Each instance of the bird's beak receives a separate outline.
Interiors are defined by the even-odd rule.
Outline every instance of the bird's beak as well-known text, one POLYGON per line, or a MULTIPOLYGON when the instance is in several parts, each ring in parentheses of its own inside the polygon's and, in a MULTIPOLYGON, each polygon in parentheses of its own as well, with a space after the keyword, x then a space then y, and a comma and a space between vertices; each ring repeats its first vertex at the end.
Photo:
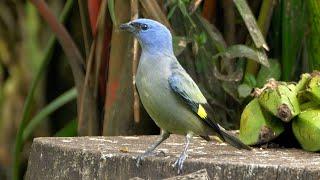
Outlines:
POLYGON ((129 24, 131 23, 123 23, 125 24, 121 24, 120 27, 121 30, 127 31, 132 33, 136 31, 136 28, 133 26, 129 24))

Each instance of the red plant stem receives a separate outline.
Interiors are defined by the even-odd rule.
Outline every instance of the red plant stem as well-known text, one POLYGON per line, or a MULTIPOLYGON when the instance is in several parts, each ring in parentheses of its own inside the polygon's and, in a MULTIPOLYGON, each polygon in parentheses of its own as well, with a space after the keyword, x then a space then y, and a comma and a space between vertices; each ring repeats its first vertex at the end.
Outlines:
MULTIPOLYGON (((112 25, 111 21, 110 16, 106 16, 106 26, 104 34, 104 46, 100 56, 101 56, 101 63, 99 69, 99 89, 98 87, 99 95, 99 102, 103 104, 105 100, 106 96, 106 87, 108 76, 109 60, 110 48, 110 44, 112 33, 112 25)), ((88 2, 88 10, 91 28, 92 33, 93 37, 95 37, 97 33, 97 23, 101 4, 101 0, 91 0, 89 1, 88 2)))
POLYGON ((97 32, 97 21, 99 13, 100 6, 101 4, 101 0, 89 0, 88 3, 88 10, 90 22, 92 32, 93 36, 95 36, 97 32))
POLYGON ((214 21, 214 19, 216 15, 216 0, 205 0, 204 3, 203 7, 202 16, 208 20, 210 23, 213 19, 214 21))

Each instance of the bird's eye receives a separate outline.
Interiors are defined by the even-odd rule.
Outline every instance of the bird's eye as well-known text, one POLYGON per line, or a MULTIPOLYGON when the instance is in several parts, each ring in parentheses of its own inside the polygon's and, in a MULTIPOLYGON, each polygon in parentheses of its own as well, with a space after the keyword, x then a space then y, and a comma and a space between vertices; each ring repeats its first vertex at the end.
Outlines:
POLYGON ((147 30, 148 29, 148 25, 144 24, 141 24, 141 29, 143 30, 147 30))

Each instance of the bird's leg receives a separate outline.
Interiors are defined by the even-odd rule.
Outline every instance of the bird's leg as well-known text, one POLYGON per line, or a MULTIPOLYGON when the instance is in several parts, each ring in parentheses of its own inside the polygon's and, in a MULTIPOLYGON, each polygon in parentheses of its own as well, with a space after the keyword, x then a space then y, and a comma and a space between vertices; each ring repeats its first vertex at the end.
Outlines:
POLYGON ((140 165, 140 161, 144 159, 144 158, 152 155, 152 153, 156 147, 160 145, 162 142, 168 138, 169 138, 170 134, 170 133, 166 131, 162 131, 161 136, 161 138, 156 141, 156 143, 149 147, 148 148, 145 152, 137 157, 137 159, 136 166, 139 167, 140 165))
POLYGON ((191 140, 193 136, 193 134, 192 133, 188 133, 186 136, 186 141, 185 146, 183 151, 180 155, 179 157, 173 165, 173 167, 177 167, 178 169, 178 173, 179 175, 182 170, 184 161, 185 161, 188 155, 187 154, 188 147, 191 140))

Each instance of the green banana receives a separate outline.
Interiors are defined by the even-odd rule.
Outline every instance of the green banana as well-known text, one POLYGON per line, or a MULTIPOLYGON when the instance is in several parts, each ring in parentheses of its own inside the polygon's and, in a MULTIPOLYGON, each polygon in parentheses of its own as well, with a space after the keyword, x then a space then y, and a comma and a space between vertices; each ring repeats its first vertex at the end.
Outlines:
POLYGON ((261 93, 259 93, 258 97, 260 105, 272 114, 280 119, 285 122, 288 122, 294 117, 300 113, 299 103, 297 97, 297 90, 295 85, 283 82, 279 82, 272 79, 270 79, 268 83, 263 88, 261 93))
POLYGON ((252 145, 261 144, 268 142, 274 139, 280 135, 284 130, 284 127, 282 122, 274 117, 269 113, 263 110, 260 105, 257 98, 255 98, 246 106, 241 116, 240 125, 240 132, 239 137, 241 141, 248 145, 252 145))
POLYGON ((311 108, 304 111, 299 114, 297 118, 293 120, 292 125, 292 129, 295 136, 298 141, 303 149, 309 151, 319 151, 320 149, 320 109, 315 109, 311 108))
POLYGON ((310 100, 314 101, 319 104, 320 104, 320 72, 314 72, 310 75, 312 76, 311 80, 310 80, 306 90, 307 98, 308 96, 310 100))

